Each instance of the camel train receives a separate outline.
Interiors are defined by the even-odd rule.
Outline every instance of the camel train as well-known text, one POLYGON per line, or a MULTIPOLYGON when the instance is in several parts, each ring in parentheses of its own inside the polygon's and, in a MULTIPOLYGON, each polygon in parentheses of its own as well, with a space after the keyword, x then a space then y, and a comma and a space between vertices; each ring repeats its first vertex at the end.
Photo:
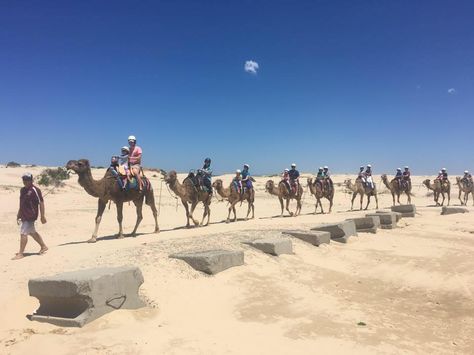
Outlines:
MULTIPOLYGON (((251 182, 254 181, 247 172, 245 176, 246 183, 242 183, 244 174, 237 170, 236 175, 227 188, 221 179, 216 180, 210 185, 201 181, 198 177, 202 170, 198 170, 198 174, 191 173, 180 183, 176 171, 162 172, 163 179, 170 191, 184 206, 186 217, 186 227, 197 226, 209 226, 211 211, 210 207, 214 191, 229 203, 226 223, 237 221, 236 206, 245 202, 247 206, 246 220, 255 218, 255 191, 251 182), (204 208, 201 222, 194 217, 195 209, 200 202, 204 208)), ((115 202, 119 227, 117 238, 124 238, 122 225, 123 215, 123 203, 132 201, 136 207, 137 219, 131 235, 135 236, 143 218, 142 211, 143 203, 149 206, 153 214, 155 225, 154 233, 159 233, 158 215, 155 203, 154 192, 149 179, 142 175, 140 184, 137 179, 130 179, 117 173, 111 165, 101 180, 95 180, 92 176, 90 164, 87 159, 71 160, 65 165, 67 169, 77 174, 79 183, 87 193, 98 199, 98 208, 95 220, 95 228, 88 242, 92 243, 96 242, 101 218, 108 202, 115 202)), ((293 165, 291 170, 286 169, 280 181, 267 180, 264 190, 271 195, 277 197, 280 204, 280 216, 283 216, 285 211, 291 216, 297 216, 301 213, 304 189, 299 182, 299 174, 293 165), (293 199, 297 202, 295 211, 290 211, 290 203, 293 199), (290 179, 292 172, 296 179, 290 179)), ((371 180, 371 166, 366 172, 361 171, 353 184, 352 179, 346 179, 343 184, 352 194, 350 210, 354 210, 354 202, 358 194, 360 198, 359 210, 368 209, 373 196, 375 203, 375 208, 379 208, 376 184, 371 180), (364 208, 363 203, 364 197, 368 199, 364 208)), ((325 213, 322 202, 323 198, 329 202, 328 213, 332 212, 335 191, 333 183, 327 171, 318 174, 316 178, 308 178, 306 187, 308 191, 316 200, 314 214, 318 213, 319 207, 321 215, 325 213)), ((382 182, 391 193, 393 205, 401 204, 400 197, 406 195, 406 203, 411 204, 412 187, 410 178, 404 180, 397 174, 390 182, 386 174, 381 175, 382 182)), ((444 170, 432 183, 428 178, 423 183, 433 193, 436 206, 442 206, 446 198, 449 206, 450 200, 451 185, 444 170)), ((466 171, 464 177, 456 177, 456 183, 459 188, 459 199, 462 205, 466 205, 470 193, 474 197, 474 185, 470 176, 466 171)), ((244 169, 248 169, 247 163, 244 169)))

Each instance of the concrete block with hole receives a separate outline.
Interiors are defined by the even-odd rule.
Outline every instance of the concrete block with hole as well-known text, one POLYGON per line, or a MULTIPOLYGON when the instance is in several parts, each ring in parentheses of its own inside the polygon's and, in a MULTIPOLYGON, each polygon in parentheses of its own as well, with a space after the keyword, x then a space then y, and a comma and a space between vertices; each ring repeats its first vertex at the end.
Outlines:
POLYGON ((343 243, 346 243, 350 236, 357 236, 356 227, 354 221, 348 220, 333 224, 322 224, 312 228, 312 230, 329 232, 332 240, 343 243))
POLYGON ((239 266, 244 264, 244 255, 243 251, 217 250, 210 250, 206 251, 203 251, 180 253, 170 255, 170 257, 182 260, 189 264, 192 268, 205 273, 213 275, 232 267, 239 266))
POLYGON ((441 215, 445 215, 463 213, 469 213, 469 211, 467 208, 463 207, 444 206, 442 208, 441 215))
POLYGON ((352 218, 348 219, 349 220, 353 221, 355 224, 357 233, 358 232, 367 233, 376 233, 378 228, 380 228, 380 217, 378 216, 372 216, 368 217, 352 218))
POLYGON ((366 217, 371 217, 378 216, 380 220, 380 228, 383 229, 392 229, 397 227, 397 213, 395 212, 383 212, 377 211, 377 213, 373 214, 367 214, 366 217))
POLYGON ((283 234, 291 236, 297 238, 313 245, 318 246, 322 244, 330 244, 331 236, 329 232, 324 231, 302 230, 287 230, 282 232, 283 234))
POLYGON ((38 310, 28 318, 35 321, 45 322, 64 327, 80 327, 107 313, 117 309, 135 309, 145 306, 144 302, 140 298, 138 292, 144 281, 142 273, 138 267, 130 266, 112 267, 96 268, 62 273, 54 276, 37 278, 29 280, 28 285, 30 296, 36 297, 40 303, 38 310))
POLYGON ((245 243, 268 254, 276 256, 283 254, 292 254, 293 252, 292 241, 287 238, 267 238, 265 239, 259 239, 249 242, 245 243))
POLYGON ((416 213, 416 206, 413 204, 409 204, 405 205, 399 205, 393 206, 391 207, 391 211, 394 212, 401 213, 401 217, 405 218, 410 217, 415 217, 416 213))

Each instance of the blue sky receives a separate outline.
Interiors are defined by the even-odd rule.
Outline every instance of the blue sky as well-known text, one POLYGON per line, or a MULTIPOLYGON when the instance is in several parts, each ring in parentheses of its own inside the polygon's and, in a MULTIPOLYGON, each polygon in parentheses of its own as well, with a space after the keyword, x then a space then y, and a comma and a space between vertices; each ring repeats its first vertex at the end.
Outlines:
POLYGON ((4 147, 1 162, 13 161, 50 165, 63 165, 68 159, 87 158, 95 165, 106 165, 113 154, 117 154, 129 134, 135 134, 144 150, 144 165, 184 171, 198 167, 206 156, 213 158, 214 169, 219 172, 231 171, 248 162, 255 173, 279 172, 295 161, 301 171, 311 171, 326 163, 335 172, 356 172, 360 164, 372 163, 376 172, 392 172, 399 166, 409 164, 415 173, 435 174, 442 166, 457 174, 466 169, 474 170, 472 153, 474 102, 474 1, 199 1, 45 1, 0 1, 0 117, 4 147), (249 59, 259 64, 256 74, 244 71, 244 65, 249 59))

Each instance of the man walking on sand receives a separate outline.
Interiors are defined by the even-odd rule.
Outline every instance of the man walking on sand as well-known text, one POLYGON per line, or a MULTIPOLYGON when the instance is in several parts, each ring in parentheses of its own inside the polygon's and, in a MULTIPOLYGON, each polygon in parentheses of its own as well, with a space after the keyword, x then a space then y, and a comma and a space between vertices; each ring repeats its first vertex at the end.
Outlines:
POLYGON ((41 248, 38 254, 44 254, 48 249, 40 235, 35 231, 35 222, 38 217, 38 205, 42 224, 46 223, 44 203, 40 189, 33 185, 33 176, 29 173, 27 173, 22 176, 24 186, 20 192, 20 205, 17 217, 17 223, 21 224, 20 231, 21 236, 20 245, 20 251, 11 260, 17 260, 24 257, 24 252, 28 239, 28 235, 31 235, 35 241, 39 244, 41 248))

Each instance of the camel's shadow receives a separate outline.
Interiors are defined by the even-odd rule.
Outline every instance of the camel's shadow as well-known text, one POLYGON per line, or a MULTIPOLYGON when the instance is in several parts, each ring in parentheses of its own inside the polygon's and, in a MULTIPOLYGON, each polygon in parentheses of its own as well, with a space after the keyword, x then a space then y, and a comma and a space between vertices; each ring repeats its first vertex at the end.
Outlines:
MULTIPOLYGON (((117 233, 113 235, 109 235, 100 237, 97 237, 96 241, 98 242, 102 241, 119 240, 117 237, 117 233)), ((95 244, 93 243, 89 243, 87 239, 82 241, 76 241, 60 244, 57 246, 64 246, 82 244, 95 244)), ((131 236, 131 234, 126 235, 123 239, 128 238, 136 238, 142 235, 156 234, 152 232, 150 233, 136 233, 134 237, 131 236)))

